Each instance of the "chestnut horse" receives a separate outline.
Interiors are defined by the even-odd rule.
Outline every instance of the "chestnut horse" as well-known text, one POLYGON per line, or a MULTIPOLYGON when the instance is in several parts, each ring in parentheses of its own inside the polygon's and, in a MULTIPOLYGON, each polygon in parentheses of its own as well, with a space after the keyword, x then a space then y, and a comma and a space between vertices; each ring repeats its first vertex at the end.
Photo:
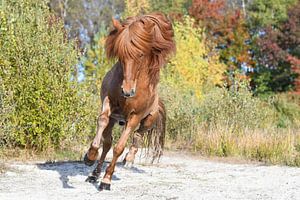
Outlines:
POLYGON ((101 182, 99 189, 109 190, 114 169, 118 158, 124 150, 125 146, 130 134, 134 132, 133 143, 123 162, 133 162, 139 144, 142 137, 145 132, 151 132, 155 129, 160 132, 155 142, 157 152, 156 156, 160 157, 163 146, 165 123, 165 111, 164 106, 158 95, 157 87, 159 80, 159 73, 161 68, 166 62, 169 55, 175 52, 175 48, 174 35, 172 25, 166 17, 159 13, 127 18, 123 23, 113 18, 113 28, 106 40, 105 46, 106 52, 108 58, 116 58, 119 60, 106 75, 103 80, 101 91, 102 109, 97 122, 97 133, 84 159, 85 163, 90 166, 94 163, 98 156, 101 140, 104 146, 97 166, 87 180, 90 182, 96 182, 100 175, 101 169, 107 153, 111 147, 112 143, 112 128, 116 122, 124 126, 122 133, 113 150, 113 157, 101 182))

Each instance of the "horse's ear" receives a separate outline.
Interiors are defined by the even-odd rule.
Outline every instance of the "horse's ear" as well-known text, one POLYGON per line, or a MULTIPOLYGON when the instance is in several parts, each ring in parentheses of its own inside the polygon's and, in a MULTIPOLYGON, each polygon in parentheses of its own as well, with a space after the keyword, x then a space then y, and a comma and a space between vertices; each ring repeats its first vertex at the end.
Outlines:
POLYGON ((120 30, 122 27, 121 23, 119 22, 121 21, 116 20, 118 19, 112 18, 112 22, 114 27, 118 30, 120 30))

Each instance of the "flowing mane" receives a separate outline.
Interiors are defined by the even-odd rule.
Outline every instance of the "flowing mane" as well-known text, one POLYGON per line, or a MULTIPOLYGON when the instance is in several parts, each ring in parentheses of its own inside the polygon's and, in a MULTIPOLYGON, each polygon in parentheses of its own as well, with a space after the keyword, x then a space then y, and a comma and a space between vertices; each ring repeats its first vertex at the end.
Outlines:
POLYGON ((129 58, 137 60, 142 56, 147 56, 148 60, 147 64, 149 68, 150 79, 152 83, 157 83, 159 78, 159 73, 160 69, 166 62, 170 54, 175 52, 175 48, 174 35, 172 25, 165 16, 159 13, 152 14, 134 17, 130 17, 120 24, 120 26, 111 31, 109 35, 106 40, 105 47, 108 58, 117 58, 123 61, 125 58, 129 58))

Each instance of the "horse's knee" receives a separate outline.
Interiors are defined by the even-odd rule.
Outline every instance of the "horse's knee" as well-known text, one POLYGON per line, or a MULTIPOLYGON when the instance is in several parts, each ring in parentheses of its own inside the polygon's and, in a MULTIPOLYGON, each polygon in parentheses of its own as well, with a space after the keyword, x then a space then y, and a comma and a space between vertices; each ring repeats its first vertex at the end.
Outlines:
POLYGON ((109 117, 107 115, 101 114, 98 118, 97 122, 98 126, 107 126, 109 122, 109 117))

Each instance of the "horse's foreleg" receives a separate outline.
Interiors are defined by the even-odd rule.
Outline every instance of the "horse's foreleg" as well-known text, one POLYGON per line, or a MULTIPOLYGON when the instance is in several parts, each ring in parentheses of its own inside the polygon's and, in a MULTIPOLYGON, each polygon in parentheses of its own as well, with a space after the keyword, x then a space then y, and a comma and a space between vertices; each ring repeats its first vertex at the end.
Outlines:
POLYGON ((154 112, 154 113, 149 114, 146 118, 141 121, 141 124, 139 128, 134 134, 133 138, 133 142, 130 148, 123 161, 124 166, 125 164, 128 165, 129 163, 133 164, 135 157, 136 154, 140 145, 141 145, 142 139, 145 133, 153 127, 158 117, 158 112, 154 112))
POLYGON ((100 143, 102 136, 103 132, 108 125, 109 123, 109 117, 111 113, 111 109, 110 104, 108 97, 105 97, 103 101, 103 104, 102 111, 99 117, 98 116, 97 127, 97 133, 89 149, 84 158, 84 160, 85 164, 89 166, 93 165, 98 155, 98 150, 100 147, 100 143))
POLYGON ((140 121, 138 117, 135 115, 128 120, 119 140, 114 148, 113 153, 113 157, 111 162, 109 166, 107 167, 106 172, 102 181, 99 188, 101 190, 110 190, 110 186, 112 177, 115 167, 118 157, 121 155, 124 150, 125 146, 131 132, 136 128, 140 121))
POLYGON ((106 128, 103 133, 102 142, 103 143, 102 152, 100 158, 96 167, 86 180, 88 182, 93 183, 97 182, 97 181, 100 176, 102 167, 107 154, 110 149, 112 145, 112 130, 115 123, 116 122, 112 119, 111 118, 108 125, 106 128))

